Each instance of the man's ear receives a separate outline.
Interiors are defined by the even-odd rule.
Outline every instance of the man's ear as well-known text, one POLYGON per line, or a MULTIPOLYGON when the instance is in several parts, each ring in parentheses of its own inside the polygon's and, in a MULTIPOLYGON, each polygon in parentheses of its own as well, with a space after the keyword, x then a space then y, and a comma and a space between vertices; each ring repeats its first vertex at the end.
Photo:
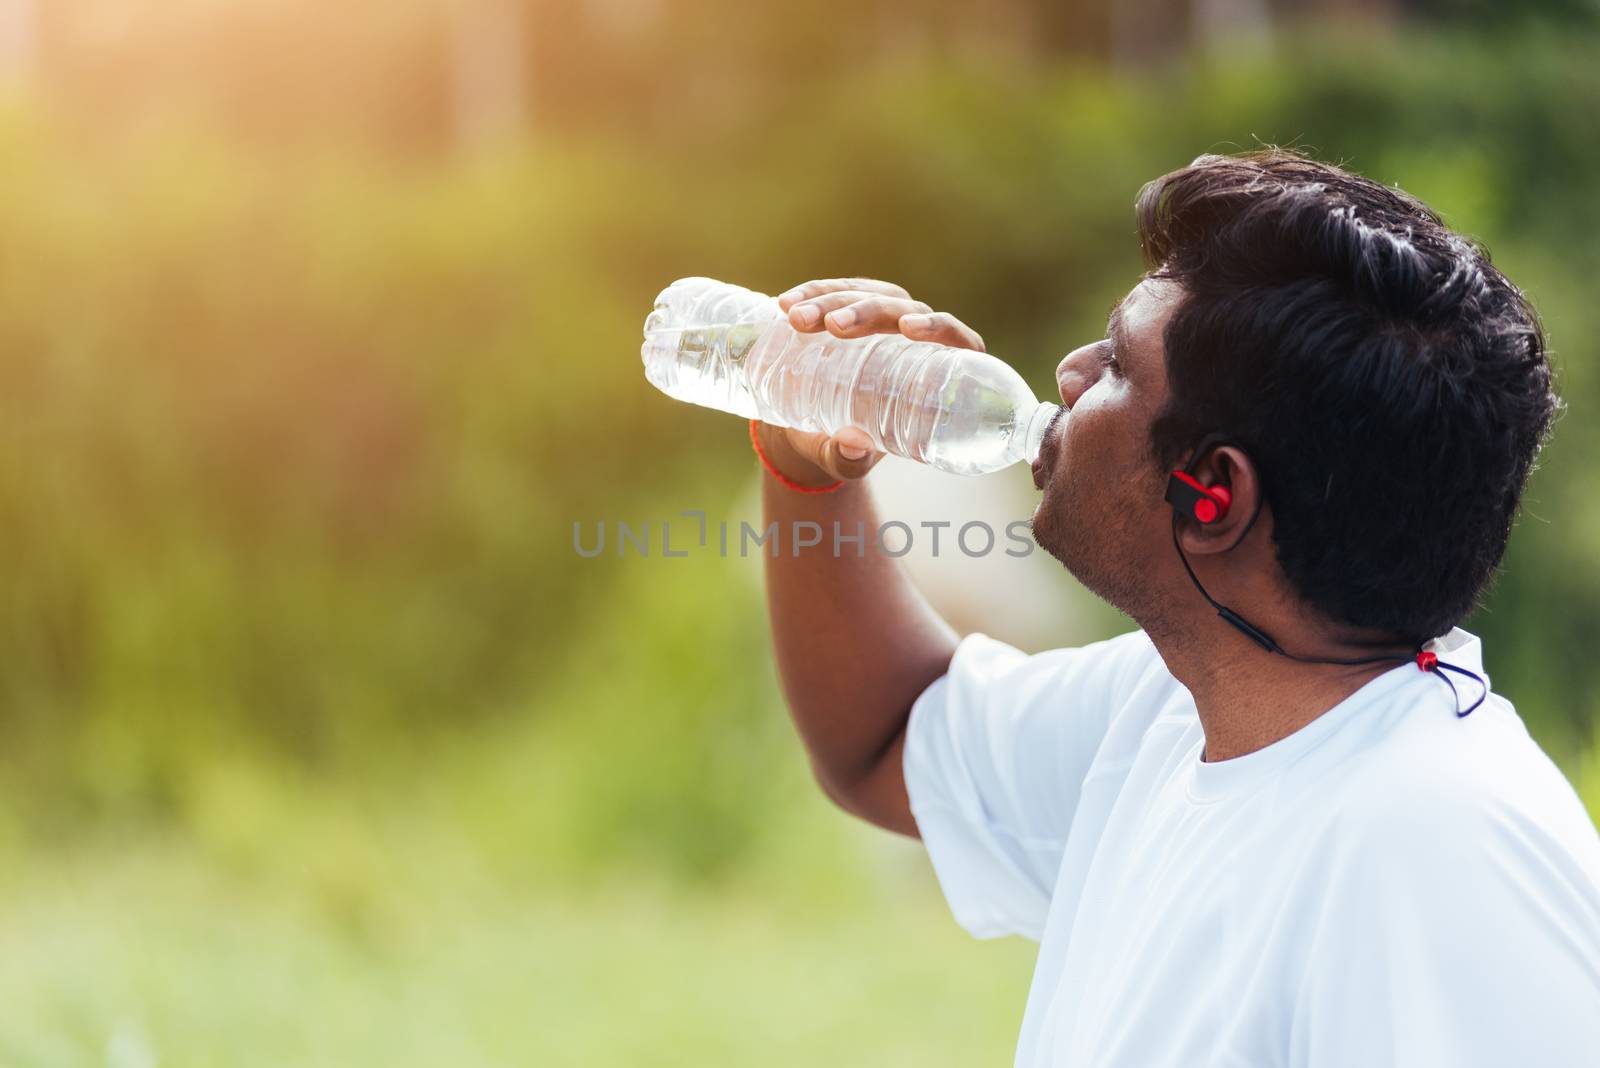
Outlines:
POLYGON ((1211 523, 1202 524, 1191 518, 1180 519, 1179 538, 1184 552, 1191 555, 1208 555, 1228 552, 1243 540, 1262 505, 1260 480, 1255 466, 1243 451, 1233 445, 1218 445, 1203 456, 1192 472, 1193 477, 1204 487, 1222 486, 1228 490, 1232 500, 1223 515, 1211 523))

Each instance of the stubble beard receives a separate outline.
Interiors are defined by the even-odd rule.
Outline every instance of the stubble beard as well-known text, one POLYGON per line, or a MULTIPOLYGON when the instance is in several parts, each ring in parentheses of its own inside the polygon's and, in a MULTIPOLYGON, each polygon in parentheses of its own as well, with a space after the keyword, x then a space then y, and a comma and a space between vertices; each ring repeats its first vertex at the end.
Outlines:
POLYGON ((1136 513, 1102 497, 1099 510, 1093 513, 1071 506, 1072 494, 1057 490, 1030 525, 1036 545, 1060 562, 1084 588, 1138 622, 1150 608, 1152 581, 1152 561, 1141 558, 1142 533, 1131 520, 1136 513))

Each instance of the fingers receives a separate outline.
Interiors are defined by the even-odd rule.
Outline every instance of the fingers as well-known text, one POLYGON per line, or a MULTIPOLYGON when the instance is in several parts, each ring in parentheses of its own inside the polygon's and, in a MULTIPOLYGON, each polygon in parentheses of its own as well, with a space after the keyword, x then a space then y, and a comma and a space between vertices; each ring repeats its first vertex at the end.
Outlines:
POLYGON ((813 332, 825 329, 839 337, 852 338, 880 332, 898 332, 900 318, 905 315, 931 312, 929 306, 919 301, 866 293, 862 291, 846 290, 823 295, 796 303, 789 309, 789 322, 798 330, 813 332))
POLYGON ((909 313, 899 319, 898 328, 906 336, 918 340, 976 350, 981 352, 986 351, 983 339, 973 330, 954 316, 946 312, 909 313))
POLYGON ((902 287, 891 283, 873 279, 857 278, 840 278, 838 279, 814 280, 790 289, 778 297, 780 307, 786 311, 797 302, 828 293, 847 290, 869 293, 909 300, 909 293, 902 287))
POLYGON ((809 282, 788 291, 778 299, 792 327, 801 332, 820 332, 824 329, 841 338, 856 338, 875 333, 899 332, 913 339, 986 352, 982 336, 948 312, 934 312, 926 303, 911 299, 902 287, 869 279, 834 279, 809 282))

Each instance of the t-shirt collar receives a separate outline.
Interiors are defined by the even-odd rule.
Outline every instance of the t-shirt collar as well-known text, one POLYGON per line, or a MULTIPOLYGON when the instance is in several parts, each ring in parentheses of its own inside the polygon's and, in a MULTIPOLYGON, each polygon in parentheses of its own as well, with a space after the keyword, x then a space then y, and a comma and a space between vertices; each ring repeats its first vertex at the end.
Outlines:
POLYGON ((1489 679, 1483 669, 1481 641, 1478 637, 1457 626, 1447 633, 1426 643, 1424 649, 1435 653, 1441 661, 1472 672, 1484 678, 1486 686, 1489 679))
MULTIPOLYGON (((1410 683, 1424 683, 1449 693, 1433 674, 1421 671, 1414 662, 1406 662, 1372 679, 1336 705, 1296 731, 1256 751, 1220 762, 1202 762, 1203 737, 1191 757, 1192 775, 1187 789, 1191 801, 1208 802, 1240 794, 1314 749, 1362 711, 1387 698, 1410 683)), ((1424 648, 1435 653, 1440 661, 1472 671, 1488 681, 1482 667, 1481 640, 1458 627, 1425 644, 1424 648)))

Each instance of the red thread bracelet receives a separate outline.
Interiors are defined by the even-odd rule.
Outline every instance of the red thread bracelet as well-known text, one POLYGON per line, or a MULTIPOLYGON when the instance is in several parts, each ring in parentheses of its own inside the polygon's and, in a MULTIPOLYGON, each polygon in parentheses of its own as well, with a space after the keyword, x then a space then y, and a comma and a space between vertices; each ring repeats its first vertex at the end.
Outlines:
POLYGON ((764 469, 777 481, 793 491, 809 494, 818 494, 832 492, 844 484, 843 479, 824 486, 804 486, 792 480, 776 469, 764 452, 758 438, 759 419, 750 419, 749 432, 752 446, 764 469))

